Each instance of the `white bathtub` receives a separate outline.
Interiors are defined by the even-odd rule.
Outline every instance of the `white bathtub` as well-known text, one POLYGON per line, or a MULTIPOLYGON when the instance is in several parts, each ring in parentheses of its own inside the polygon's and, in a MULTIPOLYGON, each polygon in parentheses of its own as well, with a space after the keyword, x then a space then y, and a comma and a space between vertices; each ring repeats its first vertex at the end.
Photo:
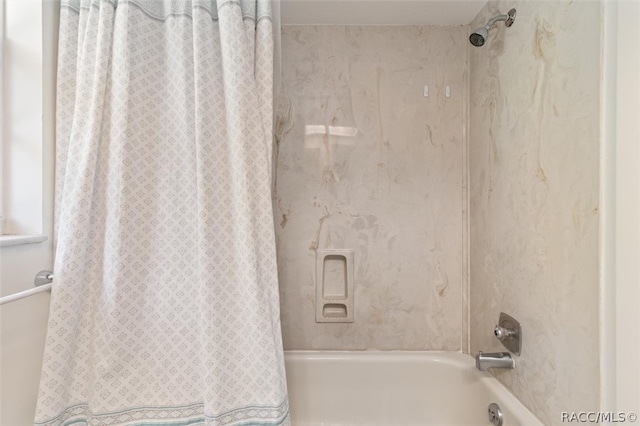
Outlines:
POLYGON ((543 425, 508 390, 489 374, 477 370, 472 357, 459 353, 431 352, 327 352, 287 351, 285 355, 292 425, 297 426, 323 425, 338 426, 362 426, 489 425, 487 408, 492 401, 501 407, 504 417, 504 426, 528 426, 543 425))

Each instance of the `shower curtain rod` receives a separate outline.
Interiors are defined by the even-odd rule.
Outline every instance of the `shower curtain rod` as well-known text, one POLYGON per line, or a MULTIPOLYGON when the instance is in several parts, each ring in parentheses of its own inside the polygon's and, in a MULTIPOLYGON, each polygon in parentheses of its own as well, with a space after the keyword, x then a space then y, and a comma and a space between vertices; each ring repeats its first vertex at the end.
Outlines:
POLYGON ((0 298, 0 305, 18 300, 40 293, 51 290, 53 277, 53 272, 46 270, 41 271, 35 276, 34 281, 35 288, 16 293, 0 298))

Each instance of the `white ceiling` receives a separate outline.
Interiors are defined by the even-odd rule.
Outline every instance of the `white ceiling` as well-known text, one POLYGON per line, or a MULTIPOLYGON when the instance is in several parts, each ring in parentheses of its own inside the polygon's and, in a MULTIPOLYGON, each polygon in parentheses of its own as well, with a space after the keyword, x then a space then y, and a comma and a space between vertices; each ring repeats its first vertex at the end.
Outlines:
POLYGON ((485 4, 488 0, 281 0, 281 16, 283 25, 309 25, 316 24, 339 25, 459 25, 468 24, 485 4))

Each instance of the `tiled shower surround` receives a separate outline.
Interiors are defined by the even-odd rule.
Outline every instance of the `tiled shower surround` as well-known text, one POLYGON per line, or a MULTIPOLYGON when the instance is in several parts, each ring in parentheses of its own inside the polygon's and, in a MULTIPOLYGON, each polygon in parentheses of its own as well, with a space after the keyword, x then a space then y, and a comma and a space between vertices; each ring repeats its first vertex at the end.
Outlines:
POLYGON ((499 2, 486 5, 471 25, 475 28, 500 11, 517 8, 518 16, 513 26, 493 33, 484 49, 470 49, 470 129, 469 134, 470 182, 471 350, 501 350, 502 346, 492 335, 491 330, 501 309, 511 314, 523 324, 524 334, 522 356, 516 358, 516 370, 495 372, 499 379, 546 424, 561 424, 561 411, 597 411, 599 402, 599 287, 598 280, 600 92, 601 3, 590 1, 499 2))
POLYGON ((277 144, 275 205, 284 343, 287 349, 461 350, 463 319, 463 143, 467 45, 464 27, 286 26, 282 32, 282 91, 276 133, 277 144), (315 322, 315 301, 316 249, 354 249, 355 322, 350 324, 321 324, 315 322), (424 86, 429 85, 429 97, 424 97, 424 86), (450 97, 445 97, 445 86, 450 85, 450 97))
POLYGON ((287 349, 503 351, 491 332, 501 310, 520 320, 524 334, 522 355, 516 358, 516 370, 492 372, 545 424, 559 424, 561 411, 599 410, 598 267, 599 198, 601 3, 588 1, 519 2, 490 1, 468 27, 286 26, 282 33, 282 90, 276 134, 277 147, 275 197, 284 344, 287 349), (355 322, 350 324, 320 324, 315 322, 316 249, 354 249, 355 322), (488 18, 515 7, 519 13, 511 29, 499 22, 483 48, 472 47, 467 40, 470 30, 485 24, 488 18))

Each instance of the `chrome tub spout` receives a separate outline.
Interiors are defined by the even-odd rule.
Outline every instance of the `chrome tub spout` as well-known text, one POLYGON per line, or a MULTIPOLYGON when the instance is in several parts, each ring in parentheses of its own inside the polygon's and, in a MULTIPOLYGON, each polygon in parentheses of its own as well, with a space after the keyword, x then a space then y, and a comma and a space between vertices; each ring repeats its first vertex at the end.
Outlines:
POLYGON ((489 368, 498 368, 511 369, 515 368, 515 362, 510 353, 508 352, 486 353, 480 351, 475 357, 476 361, 476 365, 477 369, 481 371, 485 371, 489 368))

